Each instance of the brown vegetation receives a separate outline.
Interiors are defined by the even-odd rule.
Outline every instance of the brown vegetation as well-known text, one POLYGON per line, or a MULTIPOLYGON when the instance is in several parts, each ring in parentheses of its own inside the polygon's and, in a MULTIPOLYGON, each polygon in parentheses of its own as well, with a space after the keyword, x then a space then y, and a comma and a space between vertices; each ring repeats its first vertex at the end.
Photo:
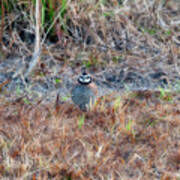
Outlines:
MULTIPOLYGON (((83 112, 69 102, 60 101, 51 103, 35 102, 40 97, 29 98, 33 91, 18 93, 18 86, 9 92, 8 86, 13 78, 24 77, 29 59, 33 54, 35 38, 34 32, 35 26, 33 16, 35 7, 32 1, 18 1, 12 5, 6 0, 1 4, 0 35, 0 62, 5 62, 11 56, 18 56, 18 64, 13 60, 9 59, 10 63, 1 67, 2 79, 0 87, 0 179, 30 179, 85 180, 94 180, 105 179, 118 180, 122 179, 129 180, 139 179, 144 180, 159 179, 163 180, 180 179, 180 98, 178 93, 168 92, 161 88, 160 92, 144 91, 125 93, 120 97, 113 94, 107 95, 98 99, 95 105, 91 107, 89 111, 83 112), (13 101, 14 96, 19 96, 17 100, 13 101)), ((56 80, 58 88, 63 91, 65 81, 62 77, 64 72, 70 80, 74 80, 80 66, 84 65, 92 71, 98 77, 96 82, 103 79, 102 72, 112 67, 126 71, 137 71, 143 75, 147 72, 160 72, 167 75, 169 81, 174 82, 179 79, 180 55, 180 31, 179 27, 180 5, 179 0, 139 0, 133 1, 129 0, 85 1, 79 0, 59 1, 53 0, 52 10, 49 3, 44 9, 50 14, 50 10, 54 11, 52 16, 41 27, 41 41, 42 49, 40 61, 35 70, 29 78, 32 87, 37 80, 39 84, 51 75, 56 80), (62 2, 65 2, 65 9, 62 8, 62 2), (58 13, 62 9, 60 20, 58 13), (56 27, 53 32, 52 27, 56 27)), ((57 94, 56 89, 51 88, 45 95, 38 92, 43 97, 57 94)), ((180 87, 177 82, 177 89, 180 87)))
POLYGON ((109 95, 103 99, 99 99, 90 111, 84 113, 71 104, 64 103, 53 105, 44 105, 39 102, 39 104, 27 105, 20 101, 18 102, 6 103, 0 107, 0 153, 1 165, 0 172, 1 178, 6 177, 10 179, 62 179, 66 177, 66 179, 119 179, 174 179, 179 178, 180 160, 180 146, 179 142, 180 122, 180 105, 175 97, 170 101, 161 98, 158 92, 153 94, 149 92, 139 92, 126 95, 119 98, 113 98, 109 95))

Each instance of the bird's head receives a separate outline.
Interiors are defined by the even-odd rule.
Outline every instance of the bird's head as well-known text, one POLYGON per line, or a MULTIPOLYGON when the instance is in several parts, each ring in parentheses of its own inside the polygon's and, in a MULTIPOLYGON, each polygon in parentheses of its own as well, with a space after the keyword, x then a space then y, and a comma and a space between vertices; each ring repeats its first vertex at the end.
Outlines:
POLYGON ((88 73, 87 75, 86 68, 84 67, 82 67, 81 72, 82 74, 79 76, 78 81, 80 84, 88 85, 89 84, 92 82, 92 79, 90 75, 88 73))

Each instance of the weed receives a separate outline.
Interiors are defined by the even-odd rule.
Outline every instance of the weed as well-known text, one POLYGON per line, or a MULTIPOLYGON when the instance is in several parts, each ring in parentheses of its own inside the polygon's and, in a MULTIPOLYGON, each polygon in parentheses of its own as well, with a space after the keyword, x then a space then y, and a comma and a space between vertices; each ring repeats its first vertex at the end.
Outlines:
POLYGON ((94 56, 90 57, 91 58, 87 61, 84 61, 84 66, 85 64, 86 68, 89 68, 93 66, 94 67, 96 67, 98 65, 98 61, 97 57, 94 56))
POLYGON ((56 78, 55 81, 56 84, 58 84, 62 82, 62 80, 58 78, 56 78))
POLYGON ((176 82, 176 89, 177 93, 180 93, 180 80, 176 82))
POLYGON ((164 35, 169 36, 172 34, 171 30, 168 30, 164 32, 164 35))
POLYGON ((131 120, 129 120, 125 127, 127 131, 131 131, 132 129, 131 130, 132 126, 133 121, 131 120))
POLYGON ((159 87, 160 95, 160 99, 168 101, 172 101, 172 95, 170 91, 170 90, 159 87))
POLYGON ((123 57, 121 56, 114 56, 113 58, 112 56, 112 60, 114 63, 118 63, 122 61, 123 59, 123 57))
POLYGON ((62 99, 62 101, 68 101, 69 100, 69 96, 65 96, 61 97, 62 99))
POLYGON ((80 116, 78 122, 78 127, 81 128, 82 128, 83 125, 85 120, 85 115, 84 114, 80 116))
POLYGON ((20 96, 22 92, 20 88, 20 85, 18 85, 16 89, 16 92, 17 96, 20 96))
POLYGON ((27 98, 23 98, 24 103, 26 104, 30 104, 30 102, 27 98))
POLYGON ((102 14, 106 17, 113 17, 114 16, 114 12, 110 11, 112 12, 105 12, 102 14))
POLYGON ((46 75, 42 72, 40 72, 39 76, 42 77, 44 77, 46 75))
POLYGON ((112 107, 114 107, 114 111, 117 112, 117 111, 121 105, 121 97, 120 96, 116 98, 114 102, 114 106, 112 107))
POLYGON ((67 0, 62 0, 61 3, 61 7, 59 11, 59 21, 62 26, 63 30, 67 31, 67 28, 65 23, 64 16, 67 10, 67 0))
POLYGON ((135 136, 135 132, 133 128, 132 129, 133 123, 133 121, 131 120, 129 120, 125 127, 125 128, 129 133, 130 131, 130 135, 131 133, 134 139, 135 136))

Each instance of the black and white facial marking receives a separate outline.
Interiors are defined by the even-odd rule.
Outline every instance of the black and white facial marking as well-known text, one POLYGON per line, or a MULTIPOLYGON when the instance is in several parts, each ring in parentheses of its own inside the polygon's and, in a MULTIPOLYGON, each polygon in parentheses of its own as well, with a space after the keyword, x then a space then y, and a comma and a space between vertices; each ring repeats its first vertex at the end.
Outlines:
POLYGON ((78 81, 80 84, 88 85, 89 84, 93 81, 92 80, 91 76, 87 74, 86 69, 85 67, 82 67, 81 72, 82 74, 79 76, 78 81))
POLYGON ((78 81, 80 84, 88 85, 89 84, 92 82, 92 79, 90 75, 86 74, 83 74, 79 76, 78 81))

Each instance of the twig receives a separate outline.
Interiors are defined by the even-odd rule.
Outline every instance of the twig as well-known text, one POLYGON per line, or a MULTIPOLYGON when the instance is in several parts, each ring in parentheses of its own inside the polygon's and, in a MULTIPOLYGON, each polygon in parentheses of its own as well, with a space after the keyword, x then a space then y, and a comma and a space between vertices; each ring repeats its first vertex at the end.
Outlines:
POLYGON ((40 18, 41 18, 40 11, 40 0, 36 0, 36 9, 35 13, 36 25, 35 32, 36 36, 35 47, 33 55, 28 69, 25 74, 25 78, 27 78, 29 74, 30 74, 37 63, 39 59, 41 53, 40 38, 40 23, 41 25, 40 18))

